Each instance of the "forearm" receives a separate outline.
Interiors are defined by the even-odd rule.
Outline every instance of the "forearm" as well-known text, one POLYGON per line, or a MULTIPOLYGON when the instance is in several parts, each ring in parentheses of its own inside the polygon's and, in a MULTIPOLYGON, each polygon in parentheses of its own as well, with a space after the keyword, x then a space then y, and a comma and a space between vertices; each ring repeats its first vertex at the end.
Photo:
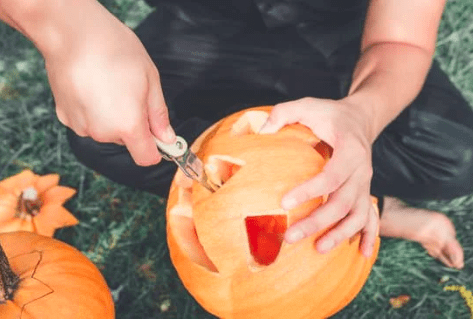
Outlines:
POLYGON ((362 54, 353 73, 352 83, 348 95, 344 100, 359 109, 360 113, 367 117, 369 123, 368 134, 372 143, 385 127, 398 116, 400 112, 412 102, 415 97, 419 94, 431 65, 433 53, 413 45, 398 43, 377 43, 366 49, 362 54))
POLYGON ((19 31, 34 43, 40 52, 44 55, 52 54, 62 50, 72 50, 74 45, 87 37, 87 33, 91 32, 95 33, 100 31, 100 23, 107 16, 112 16, 102 5, 95 0, 0 0, 0 19, 19 31))

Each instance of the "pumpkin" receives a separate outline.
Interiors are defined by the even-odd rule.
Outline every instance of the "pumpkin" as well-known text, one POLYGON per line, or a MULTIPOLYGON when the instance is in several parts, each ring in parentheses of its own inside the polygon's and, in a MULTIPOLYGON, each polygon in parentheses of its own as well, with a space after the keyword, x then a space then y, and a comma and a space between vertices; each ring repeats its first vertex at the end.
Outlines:
POLYGON ((281 197, 295 186, 319 173, 332 154, 332 148, 321 141, 306 127, 300 124, 287 125, 275 134, 257 134, 268 117, 272 107, 257 107, 238 112, 221 120, 206 130, 190 147, 201 158, 210 181, 221 187, 214 193, 177 171, 171 186, 167 207, 167 240, 173 265, 187 290, 207 311, 221 318, 263 319, 268 318, 305 318, 312 319, 329 317, 347 305, 361 290, 376 259, 379 247, 379 237, 377 237, 374 252, 369 259, 360 253, 360 234, 356 235, 325 254, 318 253, 315 247, 316 240, 327 230, 323 230, 294 244, 283 242, 283 234, 288 227, 310 213, 325 201, 325 197, 315 198, 287 212, 280 207, 281 197))
POLYGON ((20 173, 0 181, 0 233, 23 230, 32 232, 51 237, 53 236, 56 229, 63 227, 76 225, 78 221, 69 211, 62 206, 67 200, 73 196, 76 192, 73 188, 58 185, 59 181, 59 174, 50 174, 42 176, 36 175, 30 170, 25 170, 20 173))
POLYGON ((42 319, 46 318, 51 319, 88 319, 92 318, 109 319, 114 318, 114 306, 111 294, 104 279, 99 271, 91 261, 76 249, 58 240, 48 237, 29 232, 20 231, 0 234, 0 265, 0 318, 42 319))

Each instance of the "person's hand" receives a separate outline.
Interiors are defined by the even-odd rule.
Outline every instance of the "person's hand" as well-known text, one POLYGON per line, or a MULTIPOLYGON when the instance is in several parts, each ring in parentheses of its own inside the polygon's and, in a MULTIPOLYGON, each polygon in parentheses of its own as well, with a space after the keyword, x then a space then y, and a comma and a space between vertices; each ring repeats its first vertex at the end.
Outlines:
POLYGON ((311 235, 320 230, 338 223, 338 225, 328 232, 317 241, 317 250, 322 253, 329 251, 343 241, 361 231, 361 251, 367 257, 372 254, 379 222, 379 218, 372 204, 370 196, 370 185, 372 174, 371 143, 369 136, 369 121, 360 114, 359 110, 346 102, 313 98, 304 98, 299 100, 279 104, 274 107, 267 121, 260 131, 262 135, 276 132, 285 125, 293 123, 300 123, 311 129, 315 135, 333 147, 332 157, 317 176, 311 178, 284 195, 281 205, 284 209, 289 210, 308 200, 322 195, 329 194, 328 201, 305 218, 292 225, 285 233, 285 241, 292 243, 311 235))
POLYGON ((158 71, 139 39, 131 30, 103 8, 97 7, 89 14, 98 14, 96 19, 91 18, 84 22, 80 33, 76 30, 71 31, 63 47, 52 54, 45 55, 46 69, 56 105, 56 112, 59 120, 80 136, 88 136, 96 141, 121 144, 126 146, 137 165, 145 166, 158 163, 161 157, 157 150, 153 136, 166 143, 174 142, 175 134, 169 123, 168 113, 162 93, 158 71))

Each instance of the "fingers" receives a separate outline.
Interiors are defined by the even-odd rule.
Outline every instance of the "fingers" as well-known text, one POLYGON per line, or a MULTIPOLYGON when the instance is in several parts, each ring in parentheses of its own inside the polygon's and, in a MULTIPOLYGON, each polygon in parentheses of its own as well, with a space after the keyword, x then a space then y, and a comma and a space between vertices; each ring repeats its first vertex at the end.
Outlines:
POLYGON ((354 158, 354 155, 350 148, 344 147, 344 145, 338 145, 334 150, 332 157, 327 163, 319 174, 313 178, 299 185, 283 196, 281 204, 284 209, 289 210, 310 199, 331 193, 340 188, 342 184, 346 182, 355 170, 361 170, 359 184, 361 182, 365 183, 371 179, 371 171, 363 160, 362 156, 369 156, 368 154, 360 155, 358 159, 354 158))
POLYGON ((377 224, 376 215, 368 198, 365 198, 357 202, 357 204, 347 217, 340 222, 339 224, 317 241, 316 248, 321 253, 326 253, 345 240, 354 236, 361 231, 362 237, 360 246, 363 254, 368 258, 372 253, 376 236, 377 224))
POLYGON ((317 243, 317 249, 322 252, 327 252, 343 241, 361 232, 362 238, 360 248, 367 257, 372 253, 379 222, 370 200, 369 189, 372 174, 370 145, 366 139, 362 128, 356 120, 352 110, 339 101, 311 98, 304 98, 299 100, 279 104, 274 107, 268 119, 261 129, 259 134, 271 134, 276 132, 286 125, 294 123, 299 123, 307 126, 320 138, 330 145, 334 150, 332 156, 323 169, 318 175, 296 187, 283 196, 281 203, 282 209, 289 210, 311 199, 324 195, 330 194, 329 200, 322 206, 305 218, 294 224, 286 231, 285 240, 291 243, 333 226, 317 243))
POLYGON ((298 100, 283 103, 275 105, 270 114, 266 122, 260 129, 259 134, 272 134, 276 132, 286 125, 297 123, 303 124, 311 129, 317 137, 323 140, 333 147, 336 139, 333 133, 334 132, 333 121, 334 111, 333 113, 334 106, 333 101, 315 98, 303 98, 298 100))
POLYGON ((351 211, 345 217, 342 209, 335 209, 341 205, 333 203, 331 207, 327 206, 311 214, 311 216, 300 223, 297 227, 301 228, 305 234, 312 234, 318 231, 329 227, 340 221, 337 225, 317 240, 316 249, 321 253, 327 253, 345 240, 352 237, 361 232, 361 236, 360 249, 364 256, 368 257, 372 255, 377 233, 379 219, 368 197, 363 197, 358 200, 351 211))
MULTIPOLYGON (((286 232, 286 238, 288 242, 293 242, 308 236, 332 225, 345 217, 356 204, 360 191, 358 182, 359 175, 361 175, 360 171, 358 171, 342 185, 340 187, 336 186, 336 191, 332 192, 327 202, 309 215, 309 216, 292 225, 286 232)), ((310 193, 310 190, 304 190, 304 194, 310 193)), ((311 180, 316 180, 317 177, 311 180)))
MULTIPOLYGON (((336 224, 338 224, 317 241, 317 250, 322 253, 326 253, 346 239, 350 238, 362 230, 362 240, 360 246, 362 252, 366 257, 372 254, 378 227, 378 218, 369 196, 369 182, 370 178, 367 178, 365 170, 360 168, 343 184, 339 187, 336 187, 336 191, 331 194, 328 201, 307 217, 291 226, 286 232, 285 237, 287 242, 292 243, 336 224)), ((303 193, 307 194, 308 190, 303 193)))
POLYGON ((378 233, 379 221, 379 217, 372 203, 368 217, 368 221, 366 225, 362 231, 362 237, 361 239, 360 248, 365 257, 369 257, 372 255, 376 238, 378 233))
POLYGON ((148 125, 143 125, 138 128, 132 133, 127 135, 122 138, 124 143, 133 159, 137 165, 144 166, 148 166, 156 164, 161 160, 161 156, 157 149, 157 147, 151 134, 148 125))

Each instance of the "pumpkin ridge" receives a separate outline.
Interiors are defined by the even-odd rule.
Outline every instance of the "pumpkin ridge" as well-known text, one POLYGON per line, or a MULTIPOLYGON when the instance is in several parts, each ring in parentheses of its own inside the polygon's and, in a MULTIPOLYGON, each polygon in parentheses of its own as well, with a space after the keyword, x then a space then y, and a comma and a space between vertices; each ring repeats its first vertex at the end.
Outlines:
MULTIPOLYGON (((380 242, 379 237, 376 240, 372 256, 368 258, 364 257, 360 260, 358 260, 357 266, 356 273, 351 272, 352 276, 357 278, 357 280, 353 281, 349 287, 344 286, 345 290, 343 298, 340 298, 338 304, 332 304, 332 308, 328 312, 330 317, 331 316, 336 313, 337 309, 343 308, 351 302, 351 295, 357 295, 363 288, 364 284, 368 277, 373 267, 367 267, 375 262, 376 257, 379 247, 380 242)), ((359 245, 359 235, 357 241, 359 245)))
POLYGON ((217 268, 212 261, 205 250, 203 246, 200 242, 196 230, 195 225, 192 218, 180 215, 169 216, 170 220, 171 218, 170 223, 173 227, 172 231, 174 239, 176 242, 181 244, 185 242, 190 246, 199 250, 198 254, 200 255, 201 260, 196 260, 197 256, 192 256, 187 249, 182 249, 183 253, 189 258, 194 261, 197 265, 207 270, 215 273, 219 273, 217 268), (195 234, 195 239, 193 235, 192 238, 186 238, 181 234, 186 230, 176 229, 179 227, 175 224, 183 224, 188 223, 192 223, 192 225, 184 225, 179 228, 192 227, 195 234))
MULTIPOLYGON (((347 275, 355 277, 353 271, 362 268, 365 264, 365 260, 361 259, 354 258, 360 254, 359 249, 351 249, 346 255, 340 254, 336 255, 330 260, 329 264, 342 265, 337 267, 338 280, 325 285, 323 287, 326 292, 325 297, 319 300, 318 303, 320 305, 319 311, 322 307, 324 313, 330 313, 330 311, 336 308, 335 305, 329 302, 333 295, 337 295, 341 299, 340 304, 345 304, 345 299, 350 295, 350 291, 346 289, 346 285, 341 281, 348 276, 347 275), (354 264, 343 263, 343 259, 347 258, 347 255, 351 260, 355 260, 354 264), (327 288, 328 285, 331 288, 327 288)), ((322 278, 325 272, 332 272, 330 265, 323 270, 319 274, 322 278)), ((350 247, 347 240, 343 243, 348 247, 350 247)))
POLYGON ((5 305, 0 306, 0 318, 20 318, 24 319, 41 318, 59 319, 70 318, 82 319, 95 318, 114 318, 115 311, 112 296, 106 282, 97 267, 82 253, 77 249, 65 243, 50 237, 38 235, 30 232, 19 231, 14 233, 6 233, 0 234, 0 241, 7 255, 12 269, 20 278, 20 283, 14 298, 5 305))
MULTIPOLYGON (((42 254, 46 251, 51 251, 54 249, 48 250, 50 249, 46 249, 40 250, 34 249, 34 250, 16 255, 9 257, 9 260, 14 260, 12 259, 18 258, 23 256, 28 255, 35 252, 42 254)), ((36 265, 34 269, 36 269, 38 265, 36 265)))
MULTIPOLYGON (((26 307, 31 304, 45 297, 54 293, 55 292, 54 289, 53 289, 45 283, 39 279, 37 278, 31 277, 30 279, 36 280, 36 281, 41 283, 44 286, 50 289, 50 291, 30 301, 29 301, 22 305, 20 315, 20 319, 21 319, 23 315, 26 311, 26 307)), ((39 265, 39 261, 38 264, 36 267, 39 265)))

